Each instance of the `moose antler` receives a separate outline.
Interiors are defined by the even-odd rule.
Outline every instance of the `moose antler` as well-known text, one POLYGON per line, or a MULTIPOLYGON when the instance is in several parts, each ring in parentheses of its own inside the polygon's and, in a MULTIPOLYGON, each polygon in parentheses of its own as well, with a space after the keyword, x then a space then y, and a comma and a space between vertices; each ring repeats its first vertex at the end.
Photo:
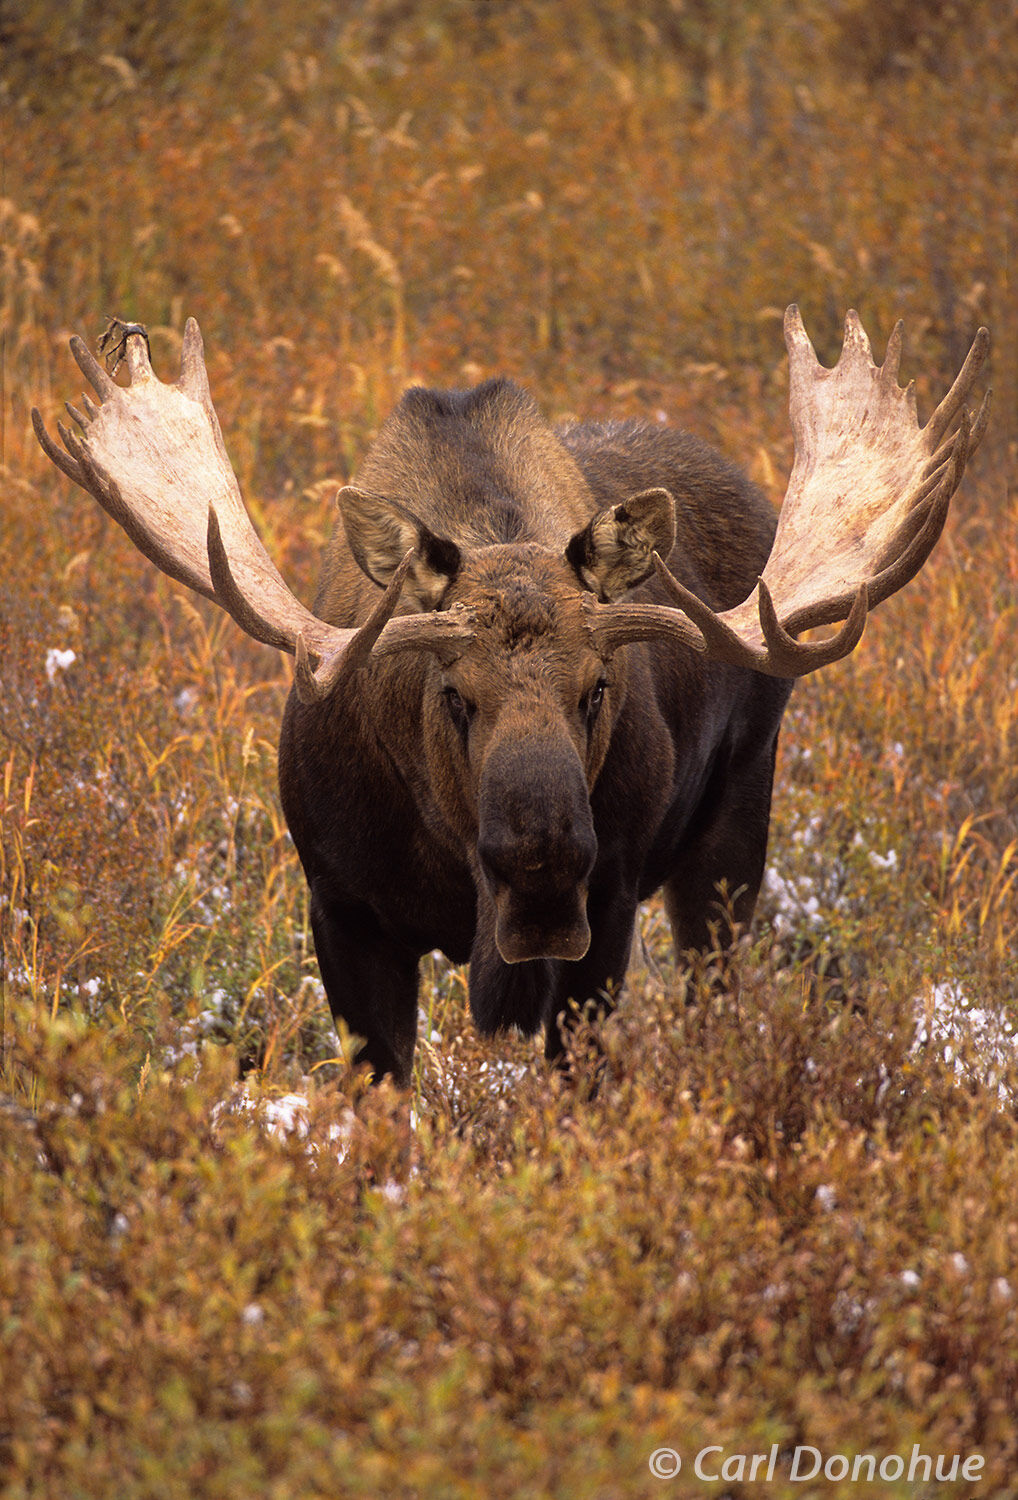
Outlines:
POLYGON ((80 436, 58 423, 63 449, 49 436, 37 409, 31 412, 36 435, 47 455, 66 475, 96 498, 144 554, 168 575, 220 604, 252 638, 295 655, 295 686, 304 702, 326 697, 344 672, 364 662, 372 651, 381 656, 408 649, 441 651, 470 636, 469 622, 454 609, 441 614, 393 616, 412 554, 404 558, 368 620, 358 629, 341 629, 313 616, 292 594, 264 549, 244 505, 213 407, 198 324, 189 318, 183 341, 180 379, 172 386, 159 381, 152 369, 146 332, 142 325, 112 322, 102 343, 126 361, 130 384, 121 388, 76 336, 70 345, 75 361, 102 401, 98 407, 85 395, 83 412, 68 403, 67 410, 82 431, 80 436))
POLYGON ((665 636, 683 641, 717 660, 747 666, 772 676, 797 677, 851 653, 861 636, 868 611, 902 587, 919 571, 939 536, 966 463, 983 436, 989 411, 986 396, 973 423, 963 409, 989 348, 989 332, 979 329, 960 373, 924 428, 919 429, 913 383, 903 390, 897 383, 903 324, 894 327, 881 368, 874 365, 868 340, 855 311, 847 313, 843 351, 833 370, 820 366, 795 305, 785 312, 785 335, 790 364, 790 411, 795 443, 795 460, 770 557, 755 588, 742 605, 717 613, 678 582, 655 553, 656 571, 675 607, 622 602, 598 607, 591 630, 601 649, 613 649, 624 642, 665 636), (805 628, 845 621, 834 637, 805 644, 794 639, 805 628), (944 439, 960 412, 958 428, 944 439))

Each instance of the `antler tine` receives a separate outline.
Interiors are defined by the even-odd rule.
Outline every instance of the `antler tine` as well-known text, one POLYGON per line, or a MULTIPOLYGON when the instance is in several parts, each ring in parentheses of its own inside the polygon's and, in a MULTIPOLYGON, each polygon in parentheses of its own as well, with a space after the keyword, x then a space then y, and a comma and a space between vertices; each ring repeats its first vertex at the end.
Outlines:
MULTIPOLYGON (((766 647, 766 653, 749 652, 743 655, 743 663, 774 676, 795 678, 832 663, 851 653, 861 638, 868 616, 869 602, 867 586, 863 583, 857 590, 847 617, 838 632, 825 640, 803 643, 796 640, 791 630, 781 624, 768 587, 762 576, 758 583, 758 607, 760 623, 766 647)), ((840 602, 836 617, 840 619, 845 607, 840 602)))
POLYGON ((730 625, 707 604, 678 581, 670 571, 658 553, 652 554, 656 574, 674 603, 697 628, 703 638, 699 649, 706 651, 712 659, 740 665, 745 659, 745 646, 730 625))
POLYGON ((880 377, 883 385, 897 387, 897 383, 904 338, 904 322, 900 318, 893 328, 886 347, 884 362, 880 369, 880 377))
MULTIPOLYGON (((793 303, 786 310, 783 324, 784 338, 788 355, 790 391, 793 397, 796 391, 826 373, 818 361, 814 347, 806 331, 798 306, 793 303)), ((793 414, 793 426, 796 419, 793 414)))
POLYGON ((303 632, 299 632, 296 639, 295 652, 294 684, 298 697, 303 704, 308 705, 319 702, 327 696, 327 689, 322 686, 310 664, 309 655, 303 632))
POLYGON ((99 363, 80 337, 73 335, 70 341, 70 350, 81 371, 102 401, 110 400, 120 388, 105 369, 99 363))
POLYGON ((398 604, 404 583, 414 558, 414 549, 409 549, 404 555, 383 592, 363 625, 354 633, 345 656, 347 664, 354 667, 365 665, 398 604))
POLYGON ((69 478, 76 484, 83 485, 81 468, 78 462, 53 441, 45 427, 41 414, 34 406, 31 411, 31 420, 37 439, 49 459, 69 478))
POLYGON ((806 362, 811 366, 819 365, 814 347, 806 331, 798 305, 792 302, 786 309, 783 321, 784 336, 790 363, 806 362))
POLYGON ((394 617, 404 582, 415 554, 410 550, 405 555, 365 622, 357 629, 340 632, 345 638, 341 645, 325 652, 314 670, 310 667, 310 653, 302 632, 297 639, 295 684, 298 695, 304 702, 318 701, 328 696, 353 672, 367 665, 371 659, 408 651, 424 651, 436 654, 447 662, 461 654, 464 645, 474 638, 474 617, 460 604, 439 612, 394 617))
POLYGON ((346 631, 343 647, 322 657, 316 669, 311 669, 307 646, 302 632, 298 637, 295 682, 298 694, 304 702, 321 700, 332 692, 343 675, 367 664, 376 643, 391 619, 399 601, 403 585, 414 556, 412 548, 406 553, 364 624, 359 629, 346 631))
POLYGON ((850 309, 845 317, 842 353, 838 362, 856 360, 871 369, 875 367, 873 363, 871 344, 855 309, 850 309))
POLYGON ((208 556, 216 599, 249 636, 265 644, 294 653, 297 662, 296 679, 299 695, 306 701, 318 700, 328 695, 343 672, 365 665, 374 647, 397 607, 405 578, 414 556, 412 549, 406 554, 364 625, 356 629, 325 627, 332 635, 325 640, 313 641, 311 648, 319 659, 318 666, 312 670, 308 642, 304 631, 300 629, 292 640, 253 606, 236 583, 222 539, 218 518, 214 508, 210 507, 208 519, 208 556))
POLYGON ((204 406, 211 406, 211 394, 204 356, 203 340, 198 323, 192 316, 186 322, 181 351, 181 372, 177 384, 183 392, 204 406))
POLYGON ((874 607, 899 590, 915 576, 927 560, 942 532, 947 519, 952 491, 949 486, 934 493, 929 502, 913 515, 919 520, 910 539, 903 545, 901 551, 887 562, 867 585, 870 607, 874 607))
POLYGON ((992 391, 987 390, 979 407, 972 425, 969 448, 969 456, 976 451, 981 444, 987 429, 992 402, 992 391))
POLYGON ((990 337, 987 327, 979 327, 961 370, 947 393, 935 410, 924 430, 930 432, 931 446, 936 446, 966 400, 989 351, 990 337))
MULTIPOLYGON (((962 414, 962 426, 967 422, 967 457, 971 457, 981 444, 987 428, 992 401, 992 392, 986 391, 973 420, 967 412, 962 414)), ((954 452, 962 427, 961 424, 958 429, 945 439, 928 461, 927 467, 931 475, 940 471, 954 452)))
POLYGON ((928 462, 927 467, 928 473, 916 497, 916 505, 942 485, 946 475, 954 475, 947 499, 957 490, 965 464, 981 444, 987 428, 992 401, 992 393, 987 390, 973 420, 968 412, 963 412, 959 427, 941 446, 928 462), (960 455, 960 464, 951 464, 956 455, 960 455))
POLYGON ((218 517, 214 506, 210 504, 208 513, 207 548, 209 568, 215 599, 252 639, 285 651, 294 651, 294 637, 265 618, 251 603, 236 583, 223 542, 218 517))

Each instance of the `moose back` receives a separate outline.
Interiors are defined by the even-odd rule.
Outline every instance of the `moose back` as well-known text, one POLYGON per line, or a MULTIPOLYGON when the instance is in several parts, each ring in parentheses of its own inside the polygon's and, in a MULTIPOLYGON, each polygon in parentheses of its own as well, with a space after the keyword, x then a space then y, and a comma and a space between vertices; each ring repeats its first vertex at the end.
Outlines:
POLYGON ((852 651, 870 610, 916 574, 938 537, 967 458, 985 430, 985 403, 972 423, 963 408, 989 345, 985 329, 929 423, 919 428, 912 388, 899 388, 900 324, 878 368, 856 314, 848 314, 842 357, 832 371, 819 365, 794 307, 786 317, 796 458, 780 517, 744 476, 699 439, 654 422, 592 423, 551 428, 527 393, 504 379, 463 391, 408 390, 338 500, 340 513, 313 612, 296 601, 261 546, 242 501, 212 404, 197 324, 187 323, 179 381, 168 387, 153 376, 144 327, 114 322, 105 339, 128 364, 129 385, 119 385, 76 338, 71 350, 102 401, 68 409, 80 432, 60 428, 62 448, 32 416, 50 459, 105 507, 158 567, 223 606, 254 638, 295 654, 295 682, 284 713, 279 760, 281 801, 308 880, 317 957, 332 1011, 360 1041, 358 1057, 379 1076, 409 1082, 415 1048, 419 958, 436 947, 469 968, 470 1009, 481 1032, 545 1030, 547 1057, 560 1058, 577 1015, 608 1010, 624 979, 638 904, 660 888, 679 950, 702 949, 751 917, 764 870, 777 735, 793 680, 852 651), (833 636, 801 642, 805 628, 841 622, 833 636))

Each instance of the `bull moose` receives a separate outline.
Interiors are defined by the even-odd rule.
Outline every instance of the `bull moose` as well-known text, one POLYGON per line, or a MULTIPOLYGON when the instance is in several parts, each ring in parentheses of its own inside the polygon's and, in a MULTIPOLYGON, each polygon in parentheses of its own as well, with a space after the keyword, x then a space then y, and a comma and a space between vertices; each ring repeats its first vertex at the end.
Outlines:
POLYGON ((834 369, 820 366, 794 306, 785 316, 796 459, 778 521, 761 491, 700 439, 640 420, 549 426, 526 391, 504 378, 453 392, 411 387, 382 426, 355 479, 338 493, 339 512, 313 614, 296 600, 269 559, 246 512, 214 411, 197 323, 186 324, 179 381, 169 386, 155 378, 142 325, 113 325, 130 382, 122 387, 77 338, 71 351, 102 402, 67 407, 81 434, 59 427, 62 449, 32 412, 39 441, 56 466, 96 499, 161 570, 221 605, 255 639, 295 655, 295 674, 282 725, 278 767, 282 805, 308 880, 317 957, 332 1011, 360 1041, 358 1060, 406 1085, 414 1058, 419 958, 435 948, 469 967, 470 1008, 480 1032, 545 1030, 547 1058, 562 1058, 572 1017, 589 1005, 608 1009, 625 976, 638 904, 660 888, 679 950, 704 949, 720 921, 749 922, 763 876, 778 728, 794 679, 853 651, 870 610, 915 576, 942 530, 951 497, 987 423, 985 400, 973 422, 964 408, 989 344, 981 328, 956 382, 921 429, 912 386, 899 388, 900 322, 878 368, 856 313, 847 314, 843 351, 834 369), (808 627, 841 624, 833 636, 798 640, 808 627))

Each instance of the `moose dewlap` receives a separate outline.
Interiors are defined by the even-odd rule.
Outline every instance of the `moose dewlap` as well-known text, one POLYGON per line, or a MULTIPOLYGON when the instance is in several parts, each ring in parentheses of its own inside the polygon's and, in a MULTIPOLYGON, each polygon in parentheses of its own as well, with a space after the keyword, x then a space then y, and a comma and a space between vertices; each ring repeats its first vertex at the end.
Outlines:
POLYGON ((340 513, 313 613, 296 601, 264 550, 245 510, 211 400, 198 325, 187 322, 179 381, 169 387, 155 378, 142 325, 114 323, 107 335, 126 361, 130 384, 120 387, 77 338, 70 347, 101 403, 85 397, 59 447, 33 411, 37 437, 54 464, 96 499, 161 570, 223 606, 252 637, 296 656, 295 679, 283 720, 279 761, 282 804, 309 883, 316 952, 332 1011, 360 1041, 360 1061, 407 1084, 415 1050, 419 958, 436 947, 469 968, 470 1008, 481 1030, 545 1028, 548 1058, 562 1055, 571 1023, 589 1006, 605 1012, 624 979, 638 903, 660 888, 679 949, 704 948, 721 922, 750 920, 764 869, 777 731, 794 679, 852 651, 870 610, 916 575, 936 541, 968 458, 985 430, 986 401, 972 422, 964 409, 989 344, 981 329, 957 380, 921 429, 912 388, 899 388, 900 323, 878 368, 857 316, 850 312, 837 367, 820 367, 795 307, 786 314, 795 462, 780 517, 739 471, 690 434, 639 421, 550 427, 525 391, 502 379, 465 391, 408 390, 338 500, 340 513), (810 626, 841 623, 833 637, 805 643, 796 638, 810 626))

